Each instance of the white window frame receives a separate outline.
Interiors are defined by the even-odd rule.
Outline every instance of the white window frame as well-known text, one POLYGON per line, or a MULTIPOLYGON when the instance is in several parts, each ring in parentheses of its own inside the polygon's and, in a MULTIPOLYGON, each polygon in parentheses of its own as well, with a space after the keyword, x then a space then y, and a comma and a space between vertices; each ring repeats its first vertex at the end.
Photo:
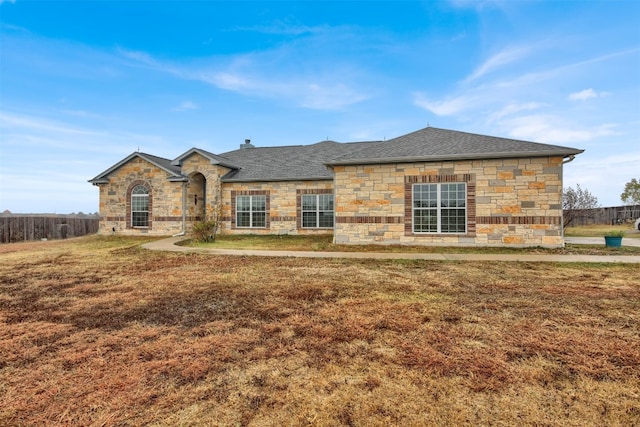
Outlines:
POLYGON ((236 228, 258 228, 262 229, 267 228, 267 195, 237 195, 236 198, 236 206, 235 204, 236 212, 236 228), (264 224, 258 226, 254 225, 254 214, 259 214, 264 213, 264 224), (239 210, 239 205, 240 207, 239 200, 246 197, 249 201, 249 210, 239 210), (239 216, 244 213, 249 213, 249 225, 240 225, 239 216), (259 205, 256 202, 256 198, 260 198, 264 199, 264 210, 257 210, 255 205, 259 205))
POLYGON ((334 194, 303 194, 300 201, 301 205, 301 215, 300 222, 301 228, 308 229, 333 229, 335 222, 335 213, 334 194), (330 213, 331 217, 331 226, 321 226, 320 218, 322 213, 330 213), (315 213, 315 226, 305 226, 305 213, 315 213), (320 200, 325 197, 330 197, 330 202, 332 209, 328 210, 322 209, 320 207, 321 205, 320 200), (315 209, 309 209, 305 210, 305 205, 304 198, 315 198, 315 209))
POLYGON ((466 182, 446 182, 444 183, 423 183, 413 184, 412 189, 412 232, 415 234, 435 234, 462 235, 466 234, 468 229, 468 187, 466 182), (443 231, 443 221, 442 212, 449 209, 457 209, 464 210, 464 231, 443 231), (456 201, 463 200, 463 205, 451 207, 443 206, 443 187, 451 185, 464 185, 464 199, 455 198, 456 201), (436 231, 427 231, 417 230, 416 212, 427 210, 436 210, 436 231), (416 189, 419 187, 428 187, 435 186, 436 190, 436 206, 424 207, 416 207, 416 189))
POLYGON ((150 219, 149 217, 150 213, 149 198, 149 190, 143 185, 136 185, 131 192, 131 228, 149 228, 150 219), (135 219, 135 214, 139 214, 142 213, 146 214, 146 225, 136 225, 136 223, 141 221, 135 219), (146 199, 146 203, 144 203, 146 210, 138 210, 139 203, 136 202, 136 199, 146 199), (143 189, 145 193, 135 193, 139 189, 143 189))

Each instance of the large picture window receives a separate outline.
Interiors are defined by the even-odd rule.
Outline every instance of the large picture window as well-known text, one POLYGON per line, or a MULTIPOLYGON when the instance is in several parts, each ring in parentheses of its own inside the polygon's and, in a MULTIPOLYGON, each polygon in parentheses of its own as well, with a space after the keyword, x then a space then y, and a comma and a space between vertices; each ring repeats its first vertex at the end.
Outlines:
POLYGON ((149 227, 149 191, 144 185, 136 185, 131 192, 131 226, 135 228, 145 228, 149 227))
POLYGON ((466 199, 466 183, 430 183, 428 184, 413 184, 413 190, 412 221, 414 233, 466 233, 467 213, 466 199))
POLYGON ((302 212, 302 228, 333 228, 334 224, 334 198, 332 194, 306 194, 301 196, 302 212))
POLYGON ((236 227, 243 228, 266 228, 266 196, 262 195, 244 195, 236 197, 236 227))

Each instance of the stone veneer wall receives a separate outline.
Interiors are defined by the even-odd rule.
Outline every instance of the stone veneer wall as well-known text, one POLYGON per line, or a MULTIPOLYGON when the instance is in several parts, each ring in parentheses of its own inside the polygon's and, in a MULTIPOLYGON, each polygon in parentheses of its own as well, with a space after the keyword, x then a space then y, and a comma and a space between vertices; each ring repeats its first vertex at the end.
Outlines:
POLYGON ((538 158, 378 165, 334 166, 336 215, 335 242, 343 244, 367 244, 371 243, 482 246, 503 245, 522 246, 562 246, 562 158, 538 158), (467 182, 467 233, 462 235, 446 234, 413 234, 411 222, 411 195, 412 184, 423 182, 467 182))
POLYGON ((134 235, 139 234, 167 235, 178 233, 182 228, 182 184, 167 181, 167 173, 154 165, 140 158, 134 158, 129 162, 113 172, 109 178, 109 184, 100 184, 100 219, 99 234, 106 234, 114 233, 134 235), (129 215, 130 201, 128 195, 132 185, 137 183, 144 184, 151 189, 150 196, 150 226, 146 228, 131 228, 129 215))
POLYGON ((187 195, 186 200, 187 216, 187 229, 189 229, 193 222, 202 220, 204 214, 210 216, 218 201, 221 185, 220 178, 230 171, 228 168, 213 164, 207 159, 199 154, 195 153, 182 161, 181 169, 182 173, 190 177, 190 181, 187 185, 187 195), (205 180, 204 186, 207 194, 203 194, 203 185, 199 180, 197 174, 201 174, 205 180))
POLYGON ((334 234, 336 243, 353 244, 381 243, 386 244, 555 246, 562 246, 562 158, 540 158, 381 165, 335 166, 335 181, 294 181, 251 183, 220 183, 220 179, 229 169, 210 163, 205 157, 195 154, 183 161, 182 171, 191 177, 200 172, 206 180, 206 195, 202 194, 202 184, 195 183, 168 182, 166 172, 141 158, 135 158, 111 174, 109 184, 100 184, 100 233, 142 234, 169 235, 182 231, 182 191, 185 184, 187 193, 187 227, 200 216, 203 210, 195 202, 195 196, 205 199, 208 207, 212 207, 220 190, 222 194, 224 226, 221 233, 240 234, 324 234, 334 232, 330 229, 302 229, 299 223, 301 194, 335 192, 336 221, 334 234), (411 185, 420 182, 466 182, 468 194, 468 220, 467 233, 463 235, 435 234, 413 234, 411 230, 411 185), (233 223, 232 197, 239 194, 268 194, 268 228, 236 228, 233 223), (134 183, 144 183, 151 188, 150 228, 130 228, 127 195, 134 183))
POLYGON ((333 192, 333 180, 321 180, 319 181, 290 181, 251 183, 222 183, 222 200, 224 200, 223 212, 224 222, 222 234, 330 234, 334 230, 325 228, 313 229, 302 229, 299 223, 300 214, 299 210, 301 194, 324 194, 333 192), (267 195, 267 228, 239 228, 235 226, 234 215, 235 195, 267 195))

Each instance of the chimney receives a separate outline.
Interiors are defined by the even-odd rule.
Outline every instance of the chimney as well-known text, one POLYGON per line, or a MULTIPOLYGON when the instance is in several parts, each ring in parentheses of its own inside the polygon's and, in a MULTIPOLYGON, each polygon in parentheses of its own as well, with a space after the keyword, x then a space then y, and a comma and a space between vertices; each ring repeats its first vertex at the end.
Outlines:
POLYGON ((251 144, 251 140, 246 138, 244 144, 242 144, 241 143, 240 148, 243 149, 255 148, 255 146, 251 144))

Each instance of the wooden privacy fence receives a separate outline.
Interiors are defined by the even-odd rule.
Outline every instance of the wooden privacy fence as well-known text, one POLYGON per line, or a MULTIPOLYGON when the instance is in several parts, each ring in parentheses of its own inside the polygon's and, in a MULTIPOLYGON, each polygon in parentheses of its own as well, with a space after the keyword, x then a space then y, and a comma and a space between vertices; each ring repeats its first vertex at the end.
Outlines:
POLYGON ((612 225, 629 223, 633 222, 638 218, 640 218, 640 205, 629 205, 623 206, 574 210, 570 212, 565 211, 564 215, 574 214, 573 220, 570 225, 572 226, 593 225, 600 224, 605 225, 612 225))
POLYGON ((10 243, 22 241, 48 239, 63 239, 71 237, 77 237, 89 234, 97 233, 99 224, 99 218, 95 217, 77 217, 61 215, 2 215, 0 218, 0 243, 10 243))

